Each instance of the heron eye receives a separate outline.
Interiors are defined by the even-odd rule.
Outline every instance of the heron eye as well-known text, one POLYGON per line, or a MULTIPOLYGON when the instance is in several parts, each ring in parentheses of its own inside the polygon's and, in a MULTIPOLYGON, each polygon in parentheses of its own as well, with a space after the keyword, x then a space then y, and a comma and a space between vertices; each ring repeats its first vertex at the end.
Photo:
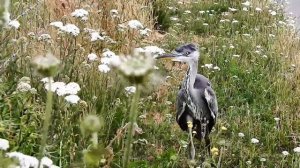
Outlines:
POLYGON ((190 52, 188 51, 186 52, 185 53, 186 56, 190 54, 190 52))

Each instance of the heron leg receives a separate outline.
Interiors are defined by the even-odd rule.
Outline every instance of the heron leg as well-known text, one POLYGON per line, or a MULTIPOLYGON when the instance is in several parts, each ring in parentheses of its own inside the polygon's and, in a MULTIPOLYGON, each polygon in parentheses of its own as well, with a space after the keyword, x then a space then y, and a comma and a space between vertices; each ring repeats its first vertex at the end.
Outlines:
POLYGON ((208 135, 206 135, 205 138, 205 142, 207 150, 209 155, 211 156, 211 144, 210 139, 208 135))

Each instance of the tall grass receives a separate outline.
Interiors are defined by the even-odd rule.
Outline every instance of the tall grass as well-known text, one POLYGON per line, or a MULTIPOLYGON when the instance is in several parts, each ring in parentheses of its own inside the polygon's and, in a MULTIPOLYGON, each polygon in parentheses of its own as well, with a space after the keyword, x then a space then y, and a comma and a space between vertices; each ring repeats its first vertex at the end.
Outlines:
MULTIPOLYGON (((10 7, 11 19, 17 19, 21 24, 18 29, 4 27, 0 33, 0 70, 1 74, 0 91, 0 137, 10 141, 9 151, 19 151, 28 155, 37 156, 41 143, 41 137, 46 105, 47 93, 39 75, 31 63, 32 58, 39 55, 44 55, 51 50, 61 61, 60 72, 54 77, 54 81, 68 82, 76 82, 82 87, 78 95, 81 99, 77 104, 67 103, 62 96, 54 94, 51 124, 49 128, 45 155, 52 159, 56 165, 63 167, 83 167, 88 165, 83 159, 97 160, 96 165, 111 167, 123 167, 122 161, 126 144, 126 133, 128 129, 124 127, 129 120, 131 102, 134 96, 126 93, 124 87, 132 85, 114 70, 104 73, 98 70, 99 60, 93 63, 87 59, 87 54, 94 53, 103 59, 102 53, 108 48, 115 53, 130 53, 132 48, 150 45, 156 45, 169 51, 181 43, 192 42, 198 44, 201 52, 199 67, 199 72, 210 79, 217 94, 220 113, 218 122, 212 134, 212 146, 219 149, 220 153, 211 157, 205 155, 200 143, 196 141, 198 165, 210 163, 224 167, 298 167, 300 157, 292 150, 299 145, 300 122, 298 113, 299 109, 299 37, 289 24, 290 19, 285 16, 280 5, 272 4, 266 1, 251 1, 251 7, 244 6, 240 0, 230 1, 185 1, 181 3, 173 0, 152 2, 145 0, 113 1, 38 1, 32 0, 27 2, 11 1, 10 7), (167 33, 161 35, 153 29, 149 37, 141 37, 138 31, 129 28, 119 32, 120 24, 126 24, 131 19, 136 19, 152 30, 155 24, 167 33), (92 114, 100 117, 101 129, 95 134, 82 134, 81 124, 86 116, 92 114), (49 23, 55 21, 76 24, 82 32, 77 36, 61 33, 49 23), (89 34, 83 31, 84 28, 92 28, 107 36, 106 40, 91 42, 89 34), (24 75, 30 78, 30 85, 37 91, 21 92, 17 90, 20 80, 24 75), (89 12, 88 21, 83 21, 71 16, 71 12, 82 7, 89 12), (111 9, 117 9, 119 17, 111 17, 111 9), (41 35, 47 33, 52 39, 42 40, 41 35), (252 137, 258 139, 259 143, 251 144, 252 137), (284 156, 281 151, 288 151, 290 155, 284 156), (204 64, 213 64, 214 69, 209 67, 204 64), (276 11, 276 15, 272 15, 271 11, 276 11), (243 138, 238 133, 245 133, 243 138)), ((133 138, 131 160, 129 167, 188 167, 186 145, 189 137, 180 130, 175 121, 175 110, 174 105, 178 89, 185 73, 186 65, 165 62, 156 64, 161 69, 154 72, 168 76, 163 82, 150 86, 143 86, 137 109, 138 118, 137 123, 143 134, 135 134, 133 138)))

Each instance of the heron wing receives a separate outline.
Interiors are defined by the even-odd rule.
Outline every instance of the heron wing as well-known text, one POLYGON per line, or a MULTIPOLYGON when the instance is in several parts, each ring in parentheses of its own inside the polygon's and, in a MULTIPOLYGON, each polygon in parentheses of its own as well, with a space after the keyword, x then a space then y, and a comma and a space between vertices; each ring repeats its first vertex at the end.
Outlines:
POLYGON ((180 120, 179 119, 182 115, 184 113, 186 106, 184 95, 182 90, 180 89, 178 93, 177 99, 176 106, 177 111, 176 120, 180 120))
POLYGON ((217 102, 216 95, 214 91, 211 87, 206 87, 204 90, 204 97, 207 102, 209 109, 211 113, 211 117, 216 121, 217 116, 218 112, 218 107, 217 102))

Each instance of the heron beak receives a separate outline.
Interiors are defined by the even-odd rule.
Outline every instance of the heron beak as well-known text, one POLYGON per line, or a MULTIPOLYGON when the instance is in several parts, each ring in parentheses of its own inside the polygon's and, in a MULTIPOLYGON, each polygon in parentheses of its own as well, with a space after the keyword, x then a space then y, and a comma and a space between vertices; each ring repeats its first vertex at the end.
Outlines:
POLYGON ((178 57, 182 55, 175 53, 165 53, 167 54, 162 54, 156 57, 156 59, 167 58, 176 59, 174 58, 178 57))

